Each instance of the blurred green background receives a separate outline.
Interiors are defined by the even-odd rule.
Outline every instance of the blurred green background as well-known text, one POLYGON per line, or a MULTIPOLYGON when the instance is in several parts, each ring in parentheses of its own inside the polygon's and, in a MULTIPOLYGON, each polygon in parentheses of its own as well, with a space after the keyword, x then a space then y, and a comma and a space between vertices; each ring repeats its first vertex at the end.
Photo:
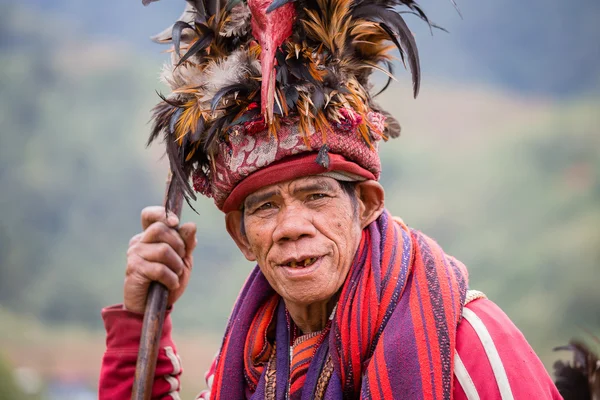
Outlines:
MULTIPOLYGON (((433 33, 416 20, 409 20, 421 49, 424 83, 418 100, 411 99, 407 72, 398 73, 399 80, 379 100, 403 125, 402 137, 381 146, 388 208, 412 226, 435 238, 443 248, 469 266, 471 287, 482 290, 516 322, 549 369, 558 355, 551 350, 574 336, 590 339, 600 335, 600 28, 600 3, 595 0, 566 1, 546 0, 491 2, 460 0, 462 20, 448 2, 425 0, 421 3, 432 19, 450 31, 433 33)), ((167 167, 160 146, 145 149, 150 108, 159 100, 154 90, 168 91, 156 79, 166 55, 146 38, 174 22, 183 7, 183 0, 163 0, 144 9, 140 1, 0 0, 0 365, 0 398, 94 399, 104 341, 100 311, 103 306, 121 302, 127 240, 139 230, 139 213, 144 206, 161 203, 167 167)), ((224 229, 223 217, 208 200, 202 199, 195 205, 199 215, 186 210, 183 218, 199 222, 197 261, 190 286, 173 313, 176 334, 184 366, 184 399, 203 388, 203 373, 214 353, 237 292, 252 266, 245 262, 224 229)))

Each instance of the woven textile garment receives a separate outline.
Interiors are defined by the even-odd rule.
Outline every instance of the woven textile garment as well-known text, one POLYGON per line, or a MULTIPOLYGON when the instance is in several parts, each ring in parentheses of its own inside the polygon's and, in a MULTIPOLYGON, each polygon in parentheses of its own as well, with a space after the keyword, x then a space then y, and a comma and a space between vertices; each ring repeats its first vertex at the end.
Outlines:
MULTIPOLYGON (((457 328, 467 287, 466 269, 460 262, 445 254, 434 241, 394 219, 386 212, 365 230, 351 270, 342 290, 330 331, 315 353, 307 370, 300 399, 314 399, 319 388, 326 384, 325 399, 369 398, 375 390, 383 398, 419 399, 424 398, 451 399, 454 355, 457 328), (333 366, 332 374, 327 367, 329 361, 333 366)), ((284 306, 257 267, 250 275, 234 307, 217 364, 211 399, 271 398, 284 399, 289 390, 290 362, 290 328, 284 306), (268 326, 274 326, 275 346, 268 344, 268 326), (248 349, 252 349, 250 356, 259 362, 249 362, 248 349), (266 341, 257 345, 256 341, 266 341)))

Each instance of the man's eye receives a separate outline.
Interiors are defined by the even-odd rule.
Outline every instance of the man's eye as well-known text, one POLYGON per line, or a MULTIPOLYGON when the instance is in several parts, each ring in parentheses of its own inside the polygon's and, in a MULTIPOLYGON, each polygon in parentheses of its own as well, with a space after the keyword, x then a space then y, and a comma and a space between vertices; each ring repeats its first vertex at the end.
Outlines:
POLYGON ((266 210, 270 209, 274 207, 274 204, 271 202, 267 202, 259 206, 256 210, 266 210))
POLYGON ((316 200, 324 199, 324 198, 328 197, 326 194, 322 193, 316 193, 309 195, 308 198, 309 201, 316 200))

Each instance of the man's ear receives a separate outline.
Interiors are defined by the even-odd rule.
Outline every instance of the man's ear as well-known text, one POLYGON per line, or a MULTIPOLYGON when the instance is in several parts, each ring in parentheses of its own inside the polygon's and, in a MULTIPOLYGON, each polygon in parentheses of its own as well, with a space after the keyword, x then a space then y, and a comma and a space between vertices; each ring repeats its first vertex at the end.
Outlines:
POLYGON ((248 261, 256 261, 256 257, 252 251, 246 236, 245 232, 242 232, 242 218, 244 218, 243 211, 232 211, 225 214, 226 223, 226 227, 228 232, 240 250, 244 255, 248 261))
POLYGON ((385 195, 384 188, 376 180, 366 180, 368 181, 363 181, 356 184, 356 192, 359 203, 359 211, 358 215, 362 229, 363 229, 378 218, 384 212, 384 203, 385 195))

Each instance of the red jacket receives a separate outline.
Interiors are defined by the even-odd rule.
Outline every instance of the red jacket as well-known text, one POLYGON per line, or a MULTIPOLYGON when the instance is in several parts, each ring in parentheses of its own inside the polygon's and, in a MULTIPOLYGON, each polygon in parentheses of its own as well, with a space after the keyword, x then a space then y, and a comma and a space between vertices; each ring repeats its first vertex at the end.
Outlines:
MULTIPOLYGON (((498 306, 486 299, 480 299, 467 304, 463 313, 463 319, 457 331, 457 343, 455 357, 454 400, 460 400, 553 399, 562 399, 546 370, 522 334, 498 306)), ((104 400, 130 400, 143 316, 124 310, 121 305, 103 309, 102 314, 107 334, 107 348, 103 358, 99 387, 99 399, 104 400)), ((177 400, 182 369, 180 360, 171 336, 171 318, 167 315, 162 334, 153 390, 152 399, 161 400, 177 400)), ((199 398, 208 400, 214 367, 214 361, 206 376, 208 389, 200 393, 199 398)))

